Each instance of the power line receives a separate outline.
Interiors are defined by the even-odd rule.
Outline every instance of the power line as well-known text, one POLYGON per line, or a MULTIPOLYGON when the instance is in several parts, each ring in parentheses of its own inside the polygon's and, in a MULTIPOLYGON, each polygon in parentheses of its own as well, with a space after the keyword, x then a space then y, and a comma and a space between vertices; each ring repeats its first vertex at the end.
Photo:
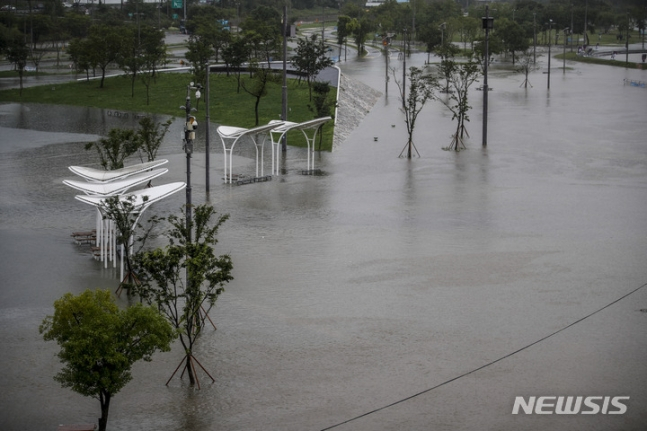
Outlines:
POLYGON ((326 431, 340 426, 389 408, 407 401, 446 385, 474 373, 497 363, 529 348, 559 333, 564 331, 577 324, 610 307, 618 302, 644 288, 647 284, 646 283, 595 311, 548 335, 506 355, 481 366, 437 385, 407 397, 352 418, 328 427, 322 429, 321 431, 326 431))

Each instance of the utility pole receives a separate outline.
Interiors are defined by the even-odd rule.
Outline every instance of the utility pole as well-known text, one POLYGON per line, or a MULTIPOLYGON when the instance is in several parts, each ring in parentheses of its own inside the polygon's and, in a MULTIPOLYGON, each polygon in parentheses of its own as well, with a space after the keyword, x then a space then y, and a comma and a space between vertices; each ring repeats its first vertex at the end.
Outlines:
MULTIPOLYGON (((288 30, 287 15, 287 0, 283 7, 283 60, 282 83, 282 106, 281 121, 287 121, 288 104, 287 89, 287 36, 288 30)), ((282 151, 285 152, 287 151, 287 139, 284 134, 282 141, 282 151)))
POLYGON ((548 45, 548 62, 547 83, 547 88, 550 89, 550 77, 551 49, 551 37, 552 23, 552 19, 549 19, 549 24, 548 45))
POLYGON ((566 46, 567 37, 569 30, 569 29, 567 26, 564 30, 563 50, 563 74, 565 74, 565 62, 566 56, 565 58, 566 46))
POLYGON ((208 194, 210 190, 210 141, 209 134, 210 112, 209 98, 210 94, 210 67, 208 61, 206 64, 206 84, 205 107, 206 111, 205 122, 205 153, 206 159, 205 163, 206 169, 206 193, 208 194))
POLYGON ((484 71, 483 98, 483 121, 482 144, 483 147, 487 147, 487 127, 488 105, 488 97, 489 91, 488 80, 489 48, 489 32, 493 27, 493 19, 489 15, 489 5, 486 4, 485 9, 486 16, 482 20, 482 26, 485 30, 484 71))

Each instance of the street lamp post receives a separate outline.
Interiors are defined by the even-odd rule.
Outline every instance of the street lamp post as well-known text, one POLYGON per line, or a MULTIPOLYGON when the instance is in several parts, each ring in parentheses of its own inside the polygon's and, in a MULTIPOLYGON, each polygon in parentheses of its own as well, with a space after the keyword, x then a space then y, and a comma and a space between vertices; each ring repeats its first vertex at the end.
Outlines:
POLYGON ((489 17, 489 5, 486 4, 485 9, 486 16, 482 18, 482 25, 485 30, 484 68, 483 102, 483 123, 482 144, 483 148, 487 146, 487 127, 488 105, 488 96, 489 92, 488 79, 489 51, 489 32, 493 27, 493 17, 489 17))
POLYGON ((547 88, 550 89, 550 77, 551 49, 551 37, 552 23, 552 19, 550 19, 549 22, 548 46, 548 63, 547 88))
MULTIPOLYGON (((288 105, 287 82, 287 44, 288 24, 287 20, 288 18, 287 1, 283 7, 283 38, 282 67, 283 65, 282 74, 282 107, 281 120, 285 122, 287 119, 288 105)), ((284 133, 281 145, 283 153, 287 151, 287 140, 284 133)))
POLYGON ((210 138, 209 134, 210 112, 209 98, 210 94, 210 67, 208 61, 206 64, 206 77, 205 100, 205 108, 206 112, 205 119, 205 153, 206 159, 205 163, 206 169, 206 193, 208 194, 210 190, 210 174, 209 176, 210 168, 210 138))
MULTIPOLYGON (((187 239, 191 243, 191 228, 192 201, 191 190, 191 158, 193 150, 193 145, 195 138, 195 131, 198 125, 195 117, 190 114, 197 109, 191 107, 191 101, 190 94, 191 90, 195 90, 195 96, 198 100, 201 95, 200 91, 201 85, 195 85, 192 81, 187 87, 187 93, 185 105, 179 108, 185 110, 185 121, 183 146, 186 156, 186 174, 187 178, 186 185, 186 217, 187 239)), ((187 286, 188 284, 188 274, 187 276, 187 286)))
POLYGON ((565 58, 566 46, 567 36, 569 32, 569 28, 567 26, 564 30, 563 50, 563 74, 565 74, 565 62, 566 56, 565 58))
POLYGON ((532 62, 537 65, 537 24, 536 20, 537 18, 537 13, 533 11, 532 16, 532 62))

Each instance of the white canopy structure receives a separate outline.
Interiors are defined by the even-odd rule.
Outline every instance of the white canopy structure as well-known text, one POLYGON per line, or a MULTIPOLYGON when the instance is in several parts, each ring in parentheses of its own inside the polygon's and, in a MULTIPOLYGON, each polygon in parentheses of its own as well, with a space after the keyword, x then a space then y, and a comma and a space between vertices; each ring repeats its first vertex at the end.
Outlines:
MULTIPOLYGON (((153 204, 185 188, 187 183, 181 182, 176 182, 167 184, 143 189, 118 196, 121 201, 130 201, 134 207, 133 214, 137 215, 133 227, 136 225, 145 210, 153 204)), ((116 267, 116 239, 114 221, 99 217, 97 221, 97 239, 100 250, 100 257, 106 268, 108 260, 113 261, 116 267)), ((74 197, 80 201, 96 207, 101 211, 103 205, 110 196, 98 195, 78 195, 74 197)), ((121 278, 123 281, 124 276, 123 259, 123 245, 122 243, 121 264, 121 278)), ((132 244, 132 237, 128 243, 129 248, 132 244)))
POLYGON ((146 183, 168 172, 167 168, 161 168, 148 171, 126 177, 122 179, 108 182, 89 182, 73 180, 64 180, 63 183, 73 188, 81 191, 89 195, 102 195, 106 196, 113 195, 122 194, 131 188, 141 184, 146 183))
POLYGON ((129 176, 141 173, 168 163, 168 160, 164 159, 132 165, 121 169, 106 171, 106 170, 77 166, 70 166, 69 169, 74 173, 80 176, 90 182, 109 182, 123 179, 129 176))
POLYGON ((243 138, 249 136, 255 145, 256 151, 256 176, 259 177, 259 144, 260 146, 260 175, 263 176, 263 148, 265 140, 265 135, 261 143, 258 142, 258 136, 266 133, 279 125, 284 123, 280 121, 276 122, 272 122, 268 124, 249 129, 229 126, 222 126, 218 127, 217 131, 222 143, 224 152, 224 176, 225 182, 232 183, 232 152, 236 144, 243 138))
POLYGON ((277 121, 273 119, 270 123, 276 126, 270 132, 272 144, 272 174, 279 175, 279 151, 280 143, 286 133, 292 130, 300 130, 306 139, 307 143, 307 171, 314 170, 314 156, 310 155, 314 151, 316 135, 319 127, 332 118, 328 116, 300 123, 277 121), (308 130, 315 130, 310 138, 306 132, 308 130))

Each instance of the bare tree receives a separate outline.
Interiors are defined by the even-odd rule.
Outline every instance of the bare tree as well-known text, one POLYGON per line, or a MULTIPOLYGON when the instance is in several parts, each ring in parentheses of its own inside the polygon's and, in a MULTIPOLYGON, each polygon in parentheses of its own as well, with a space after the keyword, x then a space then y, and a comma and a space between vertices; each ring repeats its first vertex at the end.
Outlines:
POLYGON ((405 88, 404 83, 398 80, 395 68, 391 69, 395 82, 398 87, 400 96, 404 103, 400 109, 405 115, 405 123, 407 128, 408 140, 399 157, 403 157, 406 149, 407 158, 412 159, 412 149, 420 156, 413 141, 413 135, 416 121, 419 114, 429 100, 435 99, 434 91, 437 86, 437 81, 433 76, 423 74, 423 70, 416 67, 410 67, 408 75, 409 81, 408 94, 405 88))

